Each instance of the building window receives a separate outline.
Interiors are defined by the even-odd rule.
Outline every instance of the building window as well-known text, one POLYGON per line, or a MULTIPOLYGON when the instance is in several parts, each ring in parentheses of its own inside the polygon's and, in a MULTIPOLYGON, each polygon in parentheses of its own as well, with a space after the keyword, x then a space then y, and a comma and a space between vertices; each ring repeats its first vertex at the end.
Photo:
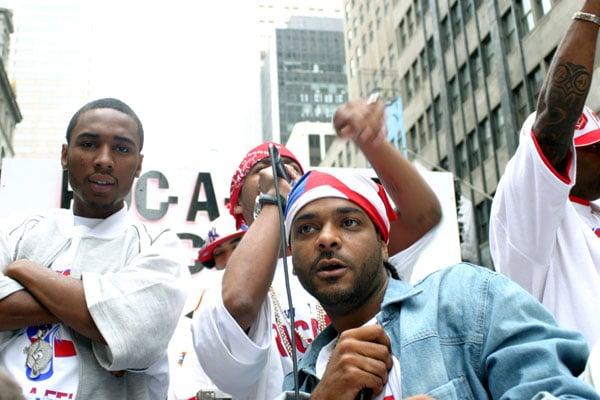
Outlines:
POLYGON ((495 144, 495 148, 499 149, 506 144, 506 135, 505 128, 504 117, 501 106, 499 106, 492 111, 492 133, 494 138, 495 144))
POLYGON ((481 121, 478 125, 479 132, 482 139, 481 145, 482 161, 487 159, 493 152, 494 148, 493 146, 492 135, 490 127, 489 119, 485 117, 485 119, 481 121))
POLYGON ((458 2, 455 2, 452 6, 450 12, 451 21, 453 38, 457 37, 461 31, 461 19, 458 6, 458 2))
POLYGON ((479 89, 478 88, 483 79, 483 75, 482 66, 481 60, 479 56, 479 52, 476 50, 469 56, 469 61, 471 73, 471 81, 473 90, 479 89))
POLYGON ((417 125, 420 143, 420 148, 423 148, 426 144, 427 139, 424 124, 424 120, 423 116, 420 116, 417 122, 417 125))
POLYGON ((395 65, 395 54, 392 43, 390 44, 388 48, 388 52, 389 66, 392 70, 395 65))
POLYGON ((470 80, 469 77, 469 73, 466 62, 460 69, 459 72, 459 77, 461 89, 462 102, 465 102, 469 95, 470 90, 469 89, 470 80))
POLYGON ((372 42, 374 37, 373 25, 372 22, 369 22, 368 27, 369 38, 369 42, 372 42))
POLYGON ((416 24, 418 24, 420 23, 421 15, 421 10, 420 1, 422 0, 413 0, 413 7, 415 11, 415 14, 416 24))
POLYGON ((419 0, 422 1, 422 10, 423 14, 425 14, 429 11, 430 7, 430 0, 419 0))
POLYGON ((482 243, 487 242, 489 238, 489 226, 488 226, 490 214, 491 206, 491 201, 487 199, 475 206, 475 216, 477 228, 477 237, 479 238, 479 242, 482 243))
POLYGON ((441 105, 441 100, 440 96, 437 96, 434 101, 434 112, 435 130, 438 131, 440 130, 442 126, 442 122, 443 112, 441 105))
POLYGON ((447 16, 442 19, 441 23, 441 29, 440 33, 442 49, 444 52, 449 48, 452 38, 451 30, 449 22, 447 16))
POLYGON ((420 85, 421 76, 420 75, 420 69, 418 65, 418 60, 416 59, 412 64, 411 68, 414 81, 414 87, 415 91, 419 89, 420 85))
POLYGON ((414 30, 414 26, 413 13, 412 6, 409 6, 406 16, 408 29, 408 35, 410 38, 413 34, 414 30))
POLYGON ((517 115, 518 123, 519 125, 523 123, 528 115, 527 103, 526 92, 525 86, 521 82, 513 91, 513 99, 515 106, 517 115))
POLYGON ((380 7, 377 7, 376 10, 376 27, 379 28, 381 24, 381 11, 380 7))
POLYGON ((427 62, 426 58, 425 49, 422 49, 419 55, 419 61, 421 68, 421 73, 423 77, 423 79, 426 79, 428 75, 427 68, 427 62))
POLYGON ((473 14, 473 6, 471 0, 460 0, 464 17, 465 24, 469 21, 473 14))
POLYGON ((512 52, 516 45, 516 41, 517 39, 516 35, 516 31, 512 14, 512 10, 510 10, 502 16, 502 22, 501 20, 502 26, 503 36, 507 53, 512 52))
POLYGON ((403 79, 404 83, 404 90, 406 95, 406 99, 408 103, 412 98, 413 93, 411 77, 410 70, 408 70, 403 79))
POLYGON ((467 150, 464 141, 461 141, 456 147, 456 156, 458 171, 456 171, 457 175, 463 178, 467 175, 468 169, 468 159, 467 150))
POLYGON ((492 69, 494 53, 493 50, 490 36, 488 35, 482 42, 483 64, 484 71, 486 77, 490 75, 492 69))
POLYGON ((527 78, 530 89, 534 99, 537 99, 543 82, 543 78, 542 72, 540 66, 537 66, 533 71, 529 73, 527 78))
POLYGON ((434 44, 433 37, 427 41, 427 50, 426 48, 428 64, 431 71, 432 70, 433 70, 436 64, 436 60, 434 44))
POLYGON ((550 10, 552 6, 552 5, 550 0, 536 0, 537 7, 540 12, 540 13, 542 16, 547 14, 550 10))
POLYGON ((429 140, 432 140, 434 135, 435 129, 435 124, 433 110, 431 106, 429 106, 426 111, 427 127, 429 140))
POLYGON ((320 136, 317 134, 308 134, 309 148, 309 161, 311 167, 318 166, 321 161, 321 157, 320 136))
POLYGON ((519 19, 521 28, 523 34, 526 34, 532 30, 533 30, 535 23, 531 5, 530 0, 517 0, 516 5, 519 12, 519 19))
POLYGON ((400 21, 398 28, 399 46, 399 50, 402 50, 406 45, 406 36, 404 19, 400 21))
POLYGON ((418 149, 417 135, 416 131, 415 126, 414 126, 410 128, 409 133, 410 143, 410 147, 413 152, 418 152, 419 148, 418 149))
POLYGON ((450 96, 450 103, 451 113, 455 113, 458 109, 459 103, 459 88, 458 83, 456 77, 453 77, 448 84, 448 88, 450 96))
POLYGON ((479 158, 479 144, 475 129, 467 134, 467 145, 469 164, 471 171, 478 167, 480 163, 479 158))

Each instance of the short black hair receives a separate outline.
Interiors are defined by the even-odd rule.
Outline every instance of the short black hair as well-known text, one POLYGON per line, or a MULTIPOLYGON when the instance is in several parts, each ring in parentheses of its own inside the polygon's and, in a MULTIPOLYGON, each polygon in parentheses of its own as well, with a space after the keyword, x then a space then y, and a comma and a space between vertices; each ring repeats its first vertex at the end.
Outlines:
POLYGON ((116 110, 128 115, 134 120, 138 128, 137 132, 140 140, 140 152, 144 142, 144 135, 142 123, 134 111, 124 102, 115 98, 102 98, 89 102, 79 109, 72 117, 67 128, 66 137, 67 144, 70 144, 71 134, 81 115, 85 112, 90 110, 106 108, 116 110))

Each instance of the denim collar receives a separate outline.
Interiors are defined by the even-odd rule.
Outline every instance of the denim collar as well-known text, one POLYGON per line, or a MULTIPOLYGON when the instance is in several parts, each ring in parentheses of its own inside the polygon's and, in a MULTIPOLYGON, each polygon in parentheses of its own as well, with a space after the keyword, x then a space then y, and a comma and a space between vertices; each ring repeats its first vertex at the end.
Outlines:
MULTIPOLYGON (((386 289, 381 307, 381 311, 376 315, 378 322, 383 325, 386 322, 397 312, 401 303, 405 300, 421 293, 423 289, 417 289, 408 283, 403 281, 394 279, 390 277, 388 280, 388 284, 386 289)), ((308 351, 299 363, 299 372, 316 377, 316 373, 315 368, 318 355, 322 348, 337 337, 337 332, 332 325, 330 325, 320 333, 313 341, 308 351)))

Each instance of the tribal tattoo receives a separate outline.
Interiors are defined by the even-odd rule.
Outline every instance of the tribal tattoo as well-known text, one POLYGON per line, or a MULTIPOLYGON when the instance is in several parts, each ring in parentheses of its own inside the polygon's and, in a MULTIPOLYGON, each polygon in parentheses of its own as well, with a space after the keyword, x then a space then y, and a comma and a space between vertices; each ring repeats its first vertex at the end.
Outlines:
POLYGON ((534 129, 539 142, 545 155, 556 169, 563 169, 571 145, 574 126, 579 117, 589 91, 592 77, 590 72, 585 66, 566 62, 556 64, 550 72, 550 79, 546 81, 538 102, 538 115, 534 129))

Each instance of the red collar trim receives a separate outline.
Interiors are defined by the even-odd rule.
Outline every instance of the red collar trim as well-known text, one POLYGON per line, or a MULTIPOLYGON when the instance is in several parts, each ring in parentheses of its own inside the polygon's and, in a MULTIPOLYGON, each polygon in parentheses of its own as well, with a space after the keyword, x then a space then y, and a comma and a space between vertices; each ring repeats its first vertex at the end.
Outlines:
POLYGON ((566 184, 570 185, 572 181, 569 175, 571 169, 571 165, 573 158, 572 152, 569 153, 566 165, 566 169, 561 173, 555 169, 551 163, 548 160, 542 150, 533 131, 533 129, 530 134, 533 140, 535 147, 543 162, 550 171, 561 181, 566 184))
POLYGON ((569 195, 569 198, 572 202, 586 206, 590 206, 591 204, 591 202, 587 200, 583 199, 573 195, 569 195))

